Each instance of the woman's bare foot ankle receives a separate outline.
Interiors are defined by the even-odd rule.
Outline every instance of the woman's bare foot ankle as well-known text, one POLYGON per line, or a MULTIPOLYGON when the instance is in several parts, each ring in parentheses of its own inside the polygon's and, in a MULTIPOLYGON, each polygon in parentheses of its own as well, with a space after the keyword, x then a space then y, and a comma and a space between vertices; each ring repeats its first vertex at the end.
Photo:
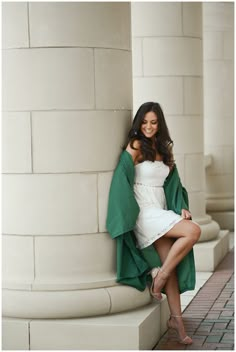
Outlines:
POLYGON ((171 315, 170 319, 170 323, 173 328, 178 332, 179 338, 179 339, 183 341, 188 337, 190 344, 192 340, 191 338, 187 336, 183 322, 182 316, 175 316, 171 315))

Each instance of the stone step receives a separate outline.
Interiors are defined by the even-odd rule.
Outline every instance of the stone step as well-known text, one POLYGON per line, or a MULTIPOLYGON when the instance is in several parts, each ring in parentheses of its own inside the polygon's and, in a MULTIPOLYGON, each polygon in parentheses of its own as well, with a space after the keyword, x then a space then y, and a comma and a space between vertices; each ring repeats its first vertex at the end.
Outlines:
POLYGON ((194 247, 194 253, 195 259, 196 271, 213 271, 229 251, 229 243, 230 235, 229 237, 230 232, 227 230, 223 230, 219 232, 218 237, 214 240, 203 242, 197 243, 194 247))
POLYGON ((166 297, 164 295, 161 302, 154 301, 150 304, 138 309, 132 311, 121 313, 97 317, 74 319, 37 319, 29 320, 25 319, 3 318, 3 350, 66 350, 149 350, 153 348, 166 330, 166 321, 169 315, 169 310, 166 297))

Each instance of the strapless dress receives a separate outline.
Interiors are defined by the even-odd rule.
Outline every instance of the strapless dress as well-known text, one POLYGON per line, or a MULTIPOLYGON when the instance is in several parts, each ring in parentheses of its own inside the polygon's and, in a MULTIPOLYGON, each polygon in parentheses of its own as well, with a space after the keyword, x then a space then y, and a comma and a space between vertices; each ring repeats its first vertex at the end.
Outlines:
POLYGON ((169 167, 162 162, 164 161, 145 161, 136 165, 135 166, 134 195, 140 207, 140 212, 138 216, 134 230, 138 245, 140 249, 144 248, 150 245, 159 238, 166 234, 174 225, 183 219, 182 217, 171 210, 167 210, 165 194, 163 188, 164 182, 169 173, 169 167))

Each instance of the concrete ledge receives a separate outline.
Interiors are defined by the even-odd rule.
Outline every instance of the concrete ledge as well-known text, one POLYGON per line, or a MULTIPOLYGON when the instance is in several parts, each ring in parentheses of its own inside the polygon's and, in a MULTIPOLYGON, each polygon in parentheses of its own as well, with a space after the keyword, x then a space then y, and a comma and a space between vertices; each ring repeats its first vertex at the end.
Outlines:
POLYGON ((213 271, 220 262, 222 260, 229 250, 229 230, 221 230, 218 236, 215 240, 197 243, 194 247, 194 252, 196 268, 196 271, 213 271))
POLYGON ((30 348, 30 344, 29 327, 30 319, 4 318, 2 320, 2 350, 11 350, 9 351, 18 350, 29 350, 30 348))
POLYGON ((14 350, 26 349, 35 350, 150 350, 156 345, 161 336, 166 330, 166 321, 169 314, 169 310, 166 297, 160 302, 154 301, 150 304, 141 308, 127 312, 105 316, 87 318, 71 319, 39 319, 29 320, 9 318, 3 318, 3 349, 14 350), (23 330, 15 330, 16 323, 22 325, 23 330))

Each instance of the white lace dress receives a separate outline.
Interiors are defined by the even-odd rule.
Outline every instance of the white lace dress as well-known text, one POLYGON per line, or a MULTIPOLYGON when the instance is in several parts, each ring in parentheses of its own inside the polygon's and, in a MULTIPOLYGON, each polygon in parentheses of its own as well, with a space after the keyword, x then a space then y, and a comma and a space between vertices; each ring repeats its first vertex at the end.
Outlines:
POLYGON ((140 212, 135 225, 134 232, 138 243, 138 247, 142 249, 152 244, 156 240, 162 236, 172 228, 177 223, 184 218, 170 210, 167 210, 165 196, 163 186, 165 180, 169 173, 169 167, 161 161, 145 161, 136 165, 135 166, 134 195, 140 207, 140 212))

